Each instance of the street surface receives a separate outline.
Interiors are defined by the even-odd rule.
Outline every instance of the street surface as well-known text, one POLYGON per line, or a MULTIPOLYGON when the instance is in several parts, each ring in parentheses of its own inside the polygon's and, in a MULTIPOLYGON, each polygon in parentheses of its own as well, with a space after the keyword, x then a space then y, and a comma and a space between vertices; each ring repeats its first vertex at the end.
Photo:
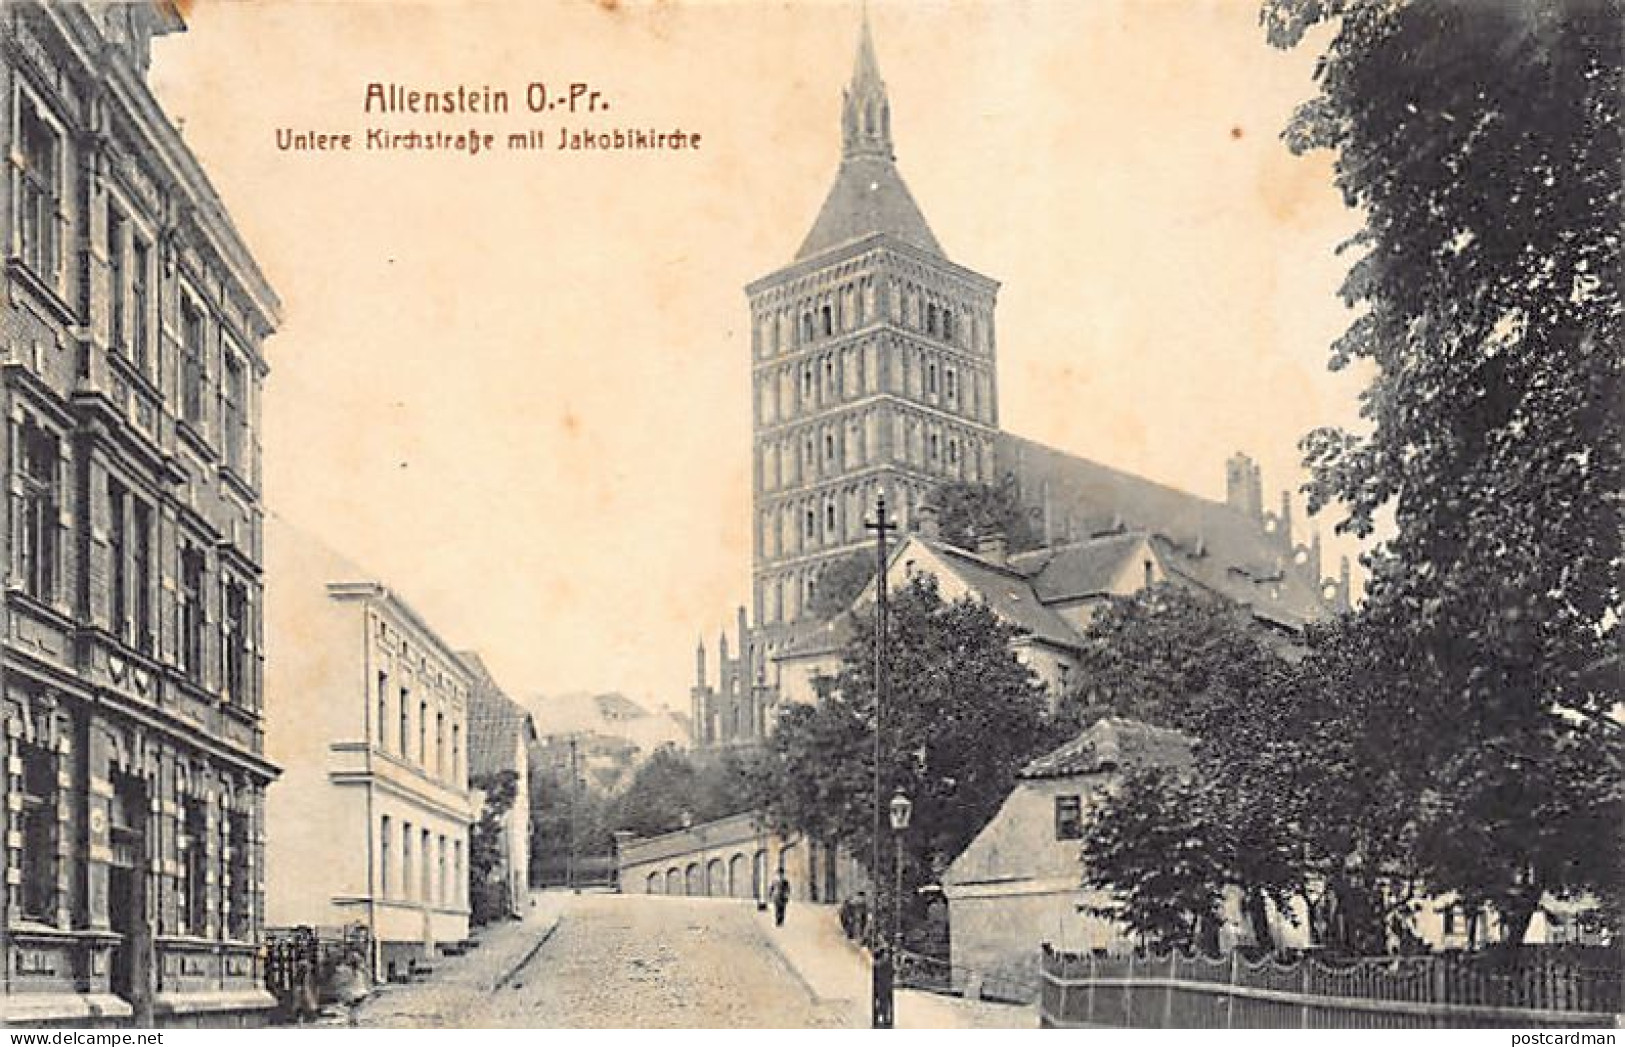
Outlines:
MULTIPOLYGON (((792 907, 788 926, 776 929, 751 903, 732 900, 543 892, 525 921, 503 924, 483 934, 481 947, 461 957, 441 958, 432 977, 409 985, 382 987, 358 1009, 353 1019, 359 1026, 432 1028, 465 1027, 599 1028, 611 1027, 782 1028, 861 1028, 868 1024, 867 971, 855 949, 830 937, 834 913, 811 906, 792 907)), ((938 999, 923 993, 903 993, 898 1006, 900 1024, 999 1027, 1036 1024, 1024 1009, 938 999)))

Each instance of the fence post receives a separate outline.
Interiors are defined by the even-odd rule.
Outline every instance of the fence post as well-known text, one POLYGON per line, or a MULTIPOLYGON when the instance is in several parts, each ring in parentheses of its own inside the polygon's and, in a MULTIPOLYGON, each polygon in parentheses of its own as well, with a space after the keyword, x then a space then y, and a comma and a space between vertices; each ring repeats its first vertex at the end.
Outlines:
POLYGON ((1170 954, 1169 966, 1167 978, 1165 985, 1165 1004, 1161 1028, 1167 1029, 1172 1027, 1171 1015, 1173 1003, 1174 983, 1176 979, 1179 952, 1176 947, 1170 954))
POLYGON ((1233 1028, 1233 1015, 1235 999, 1234 989, 1238 984, 1238 954, 1233 948, 1230 955, 1231 963, 1229 985, 1232 991, 1226 994, 1226 1029, 1233 1028))
POLYGON ((1095 957, 1092 948, 1088 957, 1088 977, 1086 993, 1086 1020, 1088 1024, 1093 1025, 1095 1021, 1096 968, 1095 957))
POLYGON ((1310 1028, 1310 1022, 1311 1002, 1313 998, 1311 990, 1311 976, 1310 959, 1302 956, 1299 961, 1301 967, 1300 990, 1303 994, 1303 1003, 1301 1008, 1300 1023, 1300 1028, 1310 1028))
POLYGON ((1134 1028, 1134 1023, 1132 1009, 1133 992, 1134 964, 1135 954, 1130 951, 1124 989, 1124 996, 1125 1028, 1134 1028))

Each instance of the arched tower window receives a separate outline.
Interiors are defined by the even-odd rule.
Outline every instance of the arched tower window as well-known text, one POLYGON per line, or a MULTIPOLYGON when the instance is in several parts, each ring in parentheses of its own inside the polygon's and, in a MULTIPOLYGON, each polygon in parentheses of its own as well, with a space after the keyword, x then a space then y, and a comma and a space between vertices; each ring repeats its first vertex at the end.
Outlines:
POLYGON ((831 306, 826 304, 821 307, 822 335, 827 338, 834 334, 833 322, 833 312, 831 306))

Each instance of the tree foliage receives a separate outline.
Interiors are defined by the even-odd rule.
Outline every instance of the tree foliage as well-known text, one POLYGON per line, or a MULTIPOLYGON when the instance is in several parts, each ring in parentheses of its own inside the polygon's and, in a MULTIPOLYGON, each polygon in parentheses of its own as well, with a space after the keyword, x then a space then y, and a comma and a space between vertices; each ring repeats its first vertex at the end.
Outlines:
POLYGON ((1322 23, 1330 37, 1316 71, 1320 92, 1297 113, 1285 136, 1294 150, 1335 150, 1338 188, 1366 218, 1342 292, 1357 318, 1330 350, 1333 369, 1364 361, 1375 375, 1362 397, 1363 430, 1320 429, 1304 439, 1311 508, 1338 502, 1347 511, 1339 529, 1371 535, 1380 510, 1393 513, 1394 534, 1365 558, 1371 576, 1364 608, 1342 638, 1353 688, 1402 715, 1402 731, 1430 742, 1413 849, 1431 886, 1495 905, 1517 937, 1545 892, 1603 891, 1619 880, 1616 831, 1604 847, 1586 846, 1593 811, 1620 824, 1620 728, 1607 717, 1621 699, 1617 654, 1621 611, 1622 387, 1621 137, 1622 9, 1615 0, 1531 0, 1515 4, 1269 0, 1263 19, 1276 46, 1295 46, 1322 23), (1375 692, 1391 684, 1413 704, 1375 692))
POLYGON ((473 911, 471 915, 476 923, 484 923, 501 911, 501 891, 500 875, 504 858, 504 823, 516 799, 518 779, 517 772, 505 770, 497 773, 471 777, 470 788, 484 791, 484 802, 479 818, 471 828, 469 840, 469 863, 470 895, 473 911))
POLYGON ((870 553, 858 552, 830 562, 819 571, 813 595, 806 609, 808 615, 817 620, 826 621, 847 610, 875 575, 875 557, 870 553))
POLYGON ((979 536, 991 532, 1003 533, 1011 552, 1037 549, 1043 542, 1043 536, 1032 509, 1023 503, 1014 478, 1008 477, 997 485, 966 481, 953 481, 940 484, 932 490, 928 501, 938 509, 941 535, 944 540, 961 548, 975 550, 979 536))
POLYGON ((613 799, 609 818, 614 830, 632 832, 640 836, 653 836, 751 810, 759 796, 753 755, 729 749, 713 754, 689 754, 669 744, 660 747, 637 768, 627 786, 613 799))
MULTIPOLYGON (((980 831, 1006 797, 1022 764, 1055 741, 1046 724, 1044 691, 1011 650, 1017 632, 978 601, 943 602, 934 578, 921 574, 893 593, 887 649, 888 699, 882 711, 881 803, 900 789, 913 803, 912 824, 904 839, 906 881, 910 887, 929 882, 980 831)), ((770 739, 762 779, 768 813, 777 827, 803 831, 818 839, 840 839, 873 875, 875 693, 873 616, 860 620, 846 651, 835 692, 821 705, 788 708, 770 739)), ((890 872, 889 840, 880 870, 890 872)), ((889 875, 881 877, 880 890, 890 887, 889 875)))

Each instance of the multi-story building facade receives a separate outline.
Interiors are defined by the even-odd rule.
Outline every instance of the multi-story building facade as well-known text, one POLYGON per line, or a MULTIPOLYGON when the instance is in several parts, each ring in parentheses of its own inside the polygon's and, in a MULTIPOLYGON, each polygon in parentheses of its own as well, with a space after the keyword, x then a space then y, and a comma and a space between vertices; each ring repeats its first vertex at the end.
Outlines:
POLYGON ((449 644, 395 592, 305 534, 274 517, 268 527, 266 568, 274 581, 267 604, 267 636, 281 648, 266 677, 273 708, 266 724, 266 752, 284 771, 267 804, 268 868, 267 923, 272 927, 365 925, 374 944, 374 977, 401 975, 436 955, 440 946, 465 942, 469 924, 469 832, 477 813, 469 786, 468 713, 475 675, 449 644))
POLYGON ((991 480, 998 421, 995 363, 995 281, 948 260, 895 166, 889 100, 865 22, 842 110, 842 157, 834 185, 792 264, 747 287, 752 317, 754 525, 753 614, 765 645, 803 616, 822 569, 865 545, 865 519, 883 490, 907 527, 911 508, 943 480, 991 480))
POLYGON ((0 564, 4 568, 3 671, 5 874, 0 911, 4 931, 0 1018, 7 1025, 62 1022, 233 1022, 253 1019, 273 1003, 261 986, 263 803, 276 769, 262 754, 260 396, 267 368, 260 348, 279 321, 280 305, 199 165, 146 86, 150 39, 184 28, 177 3, 153 2, 0 4, 0 140, 6 157, 0 227, 5 256, 0 315, 0 402, 6 495, 0 502, 0 564))

